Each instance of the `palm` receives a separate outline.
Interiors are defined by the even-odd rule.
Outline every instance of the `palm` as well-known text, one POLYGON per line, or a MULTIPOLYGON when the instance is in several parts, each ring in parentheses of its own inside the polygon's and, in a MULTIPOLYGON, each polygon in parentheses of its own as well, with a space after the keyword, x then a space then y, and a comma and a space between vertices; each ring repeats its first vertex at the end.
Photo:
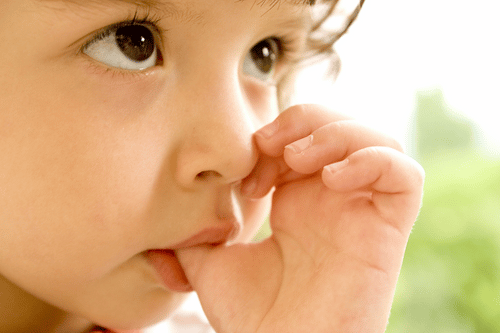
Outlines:
MULTIPOLYGON (((345 313, 352 315, 353 309, 346 308, 348 303, 338 302, 353 291, 346 287, 346 282, 353 283, 357 276, 375 273, 374 280, 388 278, 380 263, 373 259, 385 255, 377 242, 364 242, 371 237, 371 232, 383 232, 384 225, 382 221, 373 214, 374 208, 362 191, 346 195, 333 192, 322 184, 320 176, 281 185, 274 194, 271 221, 273 237, 259 244, 239 245, 223 248, 193 250, 182 254, 202 263, 198 266, 194 283, 207 316, 218 332, 271 332, 308 331, 308 325, 314 321, 317 332, 328 331, 339 325, 345 313), (331 314, 339 314, 335 319, 331 314)), ((361 285, 354 283, 350 288, 360 289, 361 285)), ((359 279, 360 283, 366 283, 365 279, 359 279)))

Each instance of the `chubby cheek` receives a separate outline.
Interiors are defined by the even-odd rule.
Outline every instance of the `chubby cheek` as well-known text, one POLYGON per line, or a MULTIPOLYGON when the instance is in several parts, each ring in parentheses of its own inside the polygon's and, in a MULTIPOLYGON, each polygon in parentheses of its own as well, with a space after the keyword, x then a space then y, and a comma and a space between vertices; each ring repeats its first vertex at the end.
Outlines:
POLYGON ((164 168, 168 137, 163 127, 165 123, 142 109, 143 102, 114 105, 102 97, 84 100, 61 89, 60 93, 46 90, 30 99, 20 98, 15 108, 11 112, 9 132, 0 133, 0 152, 5 159, 0 163, 0 224, 1 228, 0 273, 29 292, 58 306, 69 310, 96 309, 84 314, 91 318, 112 317, 117 304, 124 304, 124 315, 115 320, 123 323, 128 312, 131 322, 140 316, 153 320, 152 316, 164 315, 178 301, 163 292, 152 293, 150 289, 154 282, 149 274, 149 269, 137 254, 145 249, 149 226, 150 205, 158 183, 158 178, 164 168), (134 284, 135 288, 123 289, 126 284, 134 284), (107 305, 110 294, 114 301, 107 305), (96 299, 101 305, 95 307, 96 299))
POLYGON ((37 91, 30 99, 20 98, 15 110, 7 110, 11 115, 9 133, 0 138, 0 148, 4 159, 0 166, 2 212, 0 216, 4 230, 0 236, 1 243, 10 251, 2 251, 1 267, 20 267, 20 271, 31 270, 30 275, 51 277, 53 283, 71 283, 70 279, 91 279, 111 269, 143 246, 144 222, 147 218, 147 209, 162 163, 165 136, 158 135, 159 128, 147 114, 139 112, 131 113, 132 109, 140 110, 141 105, 131 105, 127 108, 107 102, 103 94, 84 100, 88 92, 77 95, 66 92, 62 85, 52 84, 61 91, 37 91))

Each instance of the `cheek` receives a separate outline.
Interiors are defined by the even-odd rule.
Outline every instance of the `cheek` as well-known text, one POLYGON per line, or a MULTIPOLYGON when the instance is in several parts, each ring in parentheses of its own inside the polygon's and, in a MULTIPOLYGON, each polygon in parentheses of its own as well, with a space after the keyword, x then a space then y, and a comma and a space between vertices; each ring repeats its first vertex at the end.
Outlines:
MULTIPOLYGON (((96 289, 93 282, 107 276, 114 276, 110 272, 135 271, 137 267, 127 262, 133 256, 144 249, 150 205, 163 166, 169 139, 159 121, 145 111, 144 101, 114 104, 104 99, 104 94, 95 99, 84 101, 76 94, 65 94, 64 85, 58 91, 36 88, 28 99, 18 93, 3 109, 0 119, 10 122, 9 131, 0 132, 0 153, 2 157, 0 164, 0 245, 0 273, 35 295, 61 306, 81 301, 83 291, 96 289), (133 109, 140 110, 132 114, 133 109)), ((129 298, 143 295, 138 293, 123 296, 123 304, 135 304, 129 298)), ((97 298, 101 296, 88 292, 89 297, 97 298)), ((110 284, 123 285, 110 278, 110 284)), ((116 296, 124 292, 117 287, 116 296)), ((166 302, 162 295, 157 302, 166 302)), ((144 310, 149 308, 141 303, 144 310)))
POLYGON ((73 78, 79 78, 79 82, 76 83, 77 89, 68 90, 67 93, 74 96, 82 101, 83 105, 94 105, 100 109, 108 112, 99 114, 100 117, 107 116, 115 121, 123 121, 136 119, 147 112, 166 91, 172 90, 171 83, 163 77, 162 69, 154 68, 149 70, 144 74, 133 75, 117 72, 112 72, 101 64, 97 64, 88 59, 78 59, 80 66, 74 70, 73 76, 67 77, 67 81, 76 80, 73 78))
MULTIPOLYGON (((4 247, 12 249, 1 253, 12 252, 21 261, 32 265, 43 262, 46 267, 38 267, 39 270, 53 269, 62 271, 60 276, 84 266, 105 270, 104 263, 115 264, 141 247, 142 232, 148 205, 161 168, 165 137, 158 134, 161 129, 146 112, 143 101, 113 104, 106 99, 106 91, 95 95, 89 100, 82 97, 90 96, 84 86, 79 89, 67 88, 59 77, 50 85, 43 86, 26 83, 24 93, 10 98, 12 102, 6 105, 0 118, 10 124, 9 131, 0 132, 0 151, 3 161, 0 165, 0 192, 2 233, 0 239, 4 247)), ((128 89, 117 89, 125 96, 128 89)))
POLYGON ((274 86, 265 85, 251 78, 246 78, 242 85, 247 97, 249 103, 252 110, 254 110, 254 116, 259 125, 258 128, 272 121, 278 114, 277 88, 274 86))

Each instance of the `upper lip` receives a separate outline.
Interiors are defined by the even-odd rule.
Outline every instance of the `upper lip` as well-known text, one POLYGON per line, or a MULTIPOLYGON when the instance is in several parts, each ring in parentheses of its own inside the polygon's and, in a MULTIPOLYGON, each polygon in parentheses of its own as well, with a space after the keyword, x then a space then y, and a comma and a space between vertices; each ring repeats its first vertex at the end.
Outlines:
POLYGON ((240 208, 236 203, 235 191, 234 186, 218 193, 215 198, 214 207, 215 211, 212 213, 215 218, 205 228, 191 236, 177 243, 168 245, 164 250, 174 250, 202 245, 212 245, 214 246, 228 243, 235 240, 238 236, 243 226, 242 218, 240 208))
POLYGON ((177 249, 186 248, 204 244, 211 245, 218 245, 223 244, 231 240, 238 233, 235 227, 227 225, 222 227, 213 227, 207 228, 183 241, 172 246, 168 248, 173 250, 177 249))

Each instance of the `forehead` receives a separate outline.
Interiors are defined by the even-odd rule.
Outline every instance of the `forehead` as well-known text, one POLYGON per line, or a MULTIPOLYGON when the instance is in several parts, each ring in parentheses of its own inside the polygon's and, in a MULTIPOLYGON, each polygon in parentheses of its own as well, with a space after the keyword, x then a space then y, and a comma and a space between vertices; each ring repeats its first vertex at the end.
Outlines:
MULTIPOLYGON (((224 6, 242 4, 246 4, 248 8, 261 8, 265 14, 269 14, 272 9, 274 13, 280 12, 291 18, 288 21, 298 20, 292 25, 297 26, 307 26, 305 22, 310 20, 310 16, 306 19, 300 15, 288 15, 292 13, 296 14, 300 13, 305 14, 309 8, 313 6, 316 0, 214 0, 210 1, 202 0, 193 1, 177 0, 29 0, 33 3, 49 9, 60 10, 70 9, 76 13, 86 13, 84 12, 99 13, 104 9, 129 8, 135 8, 148 13, 151 11, 157 13, 163 18, 181 18, 190 21, 195 21, 204 16, 198 9, 203 8, 207 9, 213 6, 224 6)), ((273 18, 284 19, 284 16, 275 16, 273 18)), ((290 25, 289 21, 286 25, 290 25)))
MULTIPOLYGON (((69 13, 83 17, 94 22, 101 18, 117 15, 117 13, 126 11, 131 18, 137 13, 150 14, 158 20, 168 19, 201 24, 207 22, 208 12, 217 13, 210 10, 217 8, 219 13, 214 15, 232 16, 234 14, 238 16, 242 15, 250 17, 260 16, 260 22, 271 22, 286 29, 308 31, 313 23, 310 9, 313 7, 315 0, 185 0, 28 0, 39 8, 50 10, 46 13, 54 12, 59 13, 69 13), (236 10, 233 14, 232 8, 236 10)), ((212 20, 218 21, 220 16, 212 17, 212 20)), ((65 14, 62 18, 69 18, 65 14)))

